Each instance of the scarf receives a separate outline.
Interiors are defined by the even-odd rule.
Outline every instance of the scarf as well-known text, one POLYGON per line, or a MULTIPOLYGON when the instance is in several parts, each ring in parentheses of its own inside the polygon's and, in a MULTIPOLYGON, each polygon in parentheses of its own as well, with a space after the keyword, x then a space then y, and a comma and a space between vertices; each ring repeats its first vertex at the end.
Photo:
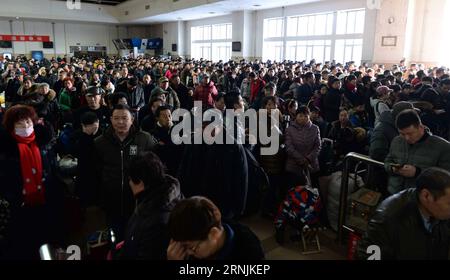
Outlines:
POLYGON ((347 89, 351 92, 355 91, 356 87, 354 84, 348 83, 347 84, 347 89))
POLYGON ((12 136, 17 142, 20 155, 20 160, 23 183, 23 197, 25 205, 30 206, 37 206, 45 203, 45 191, 42 179, 42 163, 40 151, 35 140, 35 134, 34 132, 28 137, 22 137, 15 134, 12 136))

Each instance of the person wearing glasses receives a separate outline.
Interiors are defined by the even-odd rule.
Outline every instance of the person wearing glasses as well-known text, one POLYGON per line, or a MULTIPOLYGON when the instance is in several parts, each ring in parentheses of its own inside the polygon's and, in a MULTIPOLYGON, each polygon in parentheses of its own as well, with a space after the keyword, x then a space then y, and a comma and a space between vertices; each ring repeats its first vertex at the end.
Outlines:
POLYGON ((203 197, 192 197, 179 202, 172 211, 170 215, 168 225, 169 235, 171 239, 167 251, 167 256, 168 260, 183 260, 194 259, 199 260, 203 259, 212 260, 262 260, 265 258, 261 243, 257 236, 247 227, 238 223, 229 221, 222 220, 221 213, 217 206, 207 198, 203 197))

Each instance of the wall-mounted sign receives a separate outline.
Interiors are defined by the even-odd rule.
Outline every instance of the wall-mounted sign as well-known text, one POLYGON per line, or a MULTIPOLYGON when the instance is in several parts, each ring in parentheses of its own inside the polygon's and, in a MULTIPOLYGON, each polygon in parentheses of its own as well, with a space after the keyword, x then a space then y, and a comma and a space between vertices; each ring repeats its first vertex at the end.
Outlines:
POLYGON ((32 35, 1 35, 0 33, 0 41, 13 41, 32 42, 49 42, 50 40, 50 36, 32 35))
POLYGON ((382 39, 382 46, 397 46, 397 36, 383 36, 382 39))

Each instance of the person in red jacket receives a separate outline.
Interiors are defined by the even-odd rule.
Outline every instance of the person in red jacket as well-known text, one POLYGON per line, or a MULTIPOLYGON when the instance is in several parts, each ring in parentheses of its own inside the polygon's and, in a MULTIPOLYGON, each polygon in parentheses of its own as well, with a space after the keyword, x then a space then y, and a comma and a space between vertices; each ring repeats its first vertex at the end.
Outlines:
POLYGON ((251 79, 250 88, 250 103, 252 103, 256 100, 258 95, 260 92, 265 86, 265 81, 260 78, 253 72, 252 71, 249 75, 250 81, 251 79))
POLYGON ((214 99, 218 94, 218 92, 214 84, 210 79, 210 75, 204 75, 202 79, 202 83, 196 87, 193 96, 194 101, 201 101, 203 106, 203 107, 212 108, 214 105, 214 99))

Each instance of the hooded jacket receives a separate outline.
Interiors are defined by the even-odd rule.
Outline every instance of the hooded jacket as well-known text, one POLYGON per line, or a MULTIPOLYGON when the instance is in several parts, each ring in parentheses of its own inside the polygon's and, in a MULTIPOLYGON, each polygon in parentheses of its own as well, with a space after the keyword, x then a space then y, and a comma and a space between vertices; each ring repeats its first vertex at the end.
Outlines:
POLYGON ((369 153, 370 157, 376 160, 384 162, 386 157, 389 152, 389 148, 393 139, 399 134, 394 121, 391 111, 386 111, 381 114, 379 121, 379 123, 374 129, 372 135, 370 139, 370 144, 369 153))
POLYGON ((183 198, 178 180, 166 174, 164 182, 158 186, 146 186, 145 190, 136 196, 137 203, 133 214, 128 222, 122 256, 123 259, 135 259, 158 260, 166 259, 166 251, 169 244, 169 239, 167 225, 169 219, 170 213, 178 201, 183 198))

